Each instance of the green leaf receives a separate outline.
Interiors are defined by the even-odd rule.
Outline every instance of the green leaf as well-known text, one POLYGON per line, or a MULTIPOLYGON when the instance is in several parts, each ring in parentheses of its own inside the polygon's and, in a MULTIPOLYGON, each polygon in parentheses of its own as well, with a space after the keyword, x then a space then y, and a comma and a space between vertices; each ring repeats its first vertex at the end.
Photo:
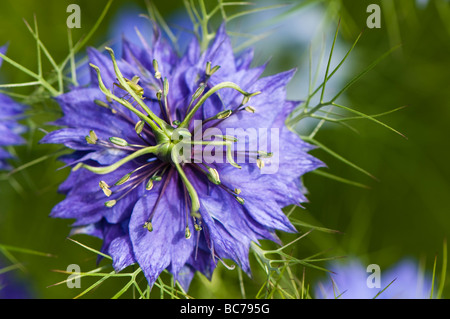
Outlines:
POLYGON ((345 158, 332 150, 323 144, 314 139, 307 136, 301 136, 301 137, 304 141, 309 142, 319 147, 326 152, 344 163, 355 169, 372 178, 378 181, 378 179, 370 173, 362 168, 361 168, 355 164, 345 158))

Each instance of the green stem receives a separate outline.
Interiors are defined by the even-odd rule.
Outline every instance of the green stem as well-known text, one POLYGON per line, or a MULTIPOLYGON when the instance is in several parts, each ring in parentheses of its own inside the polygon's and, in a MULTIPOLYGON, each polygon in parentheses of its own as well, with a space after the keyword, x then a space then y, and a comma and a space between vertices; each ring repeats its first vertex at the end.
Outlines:
POLYGON ((1 53, 0 52, 0 57, 5 61, 13 66, 18 69, 34 78, 39 81, 42 85, 44 87, 54 96, 60 95, 59 94, 59 92, 50 85, 47 81, 37 74, 25 67, 16 62, 8 57, 1 53))
POLYGON ((73 49, 70 53, 60 65, 60 69, 62 70, 69 61, 71 58, 71 56, 74 56, 90 39, 99 27, 101 23, 105 17, 113 1, 114 0, 109 0, 105 6, 100 16, 96 22, 94 26, 87 35, 86 37, 85 37, 80 41, 76 43, 73 49))
POLYGON ((323 99, 326 86, 329 69, 335 45, 338 33, 340 21, 339 21, 333 41, 333 42, 330 53, 326 69, 325 76, 323 83, 321 95, 320 99, 320 103, 323 103, 323 99))
MULTIPOLYGON (((74 54, 70 54, 70 60, 71 76, 72 82, 75 86, 79 86, 78 85, 76 70, 75 56, 74 54)), ((72 52, 73 50, 73 44, 71 28, 68 28, 68 39, 69 51, 72 52)))

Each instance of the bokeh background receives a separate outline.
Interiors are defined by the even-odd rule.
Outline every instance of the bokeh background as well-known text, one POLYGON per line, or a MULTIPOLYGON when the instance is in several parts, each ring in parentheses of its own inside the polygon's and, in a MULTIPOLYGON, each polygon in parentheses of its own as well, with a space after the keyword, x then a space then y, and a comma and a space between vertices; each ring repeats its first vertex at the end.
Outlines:
MULTIPOLYGON (((340 231, 336 233, 313 232, 297 243, 291 253, 301 258, 322 252, 321 257, 356 256, 366 264, 379 264, 382 270, 406 258, 414 259, 430 274, 436 257, 436 281, 441 280, 444 242, 450 233, 450 155, 448 139, 450 132, 450 3, 444 0, 416 1, 412 0, 386 1, 365 0, 293 1, 254 1, 256 7, 275 6, 269 10, 237 19, 229 26, 236 32, 250 32, 265 36, 253 44, 256 50, 255 65, 270 59, 267 74, 298 67, 297 75, 289 86, 288 95, 294 99, 304 99, 308 92, 309 50, 313 53, 313 67, 321 63, 320 71, 324 71, 335 30, 340 19, 340 27, 332 65, 336 65, 362 31, 363 35, 354 50, 328 86, 326 94, 336 93, 353 77, 395 45, 401 46, 355 83, 339 100, 343 104, 368 114, 376 114, 403 106, 407 107, 378 119, 406 134, 406 139, 370 121, 360 120, 349 122, 357 132, 341 125, 325 124, 315 138, 344 157, 373 174, 378 180, 372 179, 319 149, 311 152, 328 164, 327 172, 366 185, 369 189, 360 188, 313 174, 305 175, 304 182, 309 192, 306 208, 293 211, 294 218, 316 225, 340 231), (374 3, 381 7, 381 29, 366 29, 367 6, 374 3), (324 59, 319 60, 323 47, 324 59)), ((64 285, 52 286, 68 277, 53 270, 65 270, 69 264, 78 264, 84 270, 95 269, 97 256, 67 239, 71 221, 51 219, 48 215, 54 205, 64 197, 55 191, 68 174, 68 170, 58 170, 62 165, 53 154, 60 147, 37 144, 44 135, 41 129, 50 130, 48 123, 59 116, 57 107, 50 101, 33 107, 24 122, 32 127, 25 136, 29 145, 13 148, 18 159, 12 162, 15 168, 47 155, 47 159, 9 176, 2 174, 0 184, 0 252, 2 266, 20 263, 18 267, 8 274, 25 287, 31 298, 73 298, 78 292, 64 285)), ((82 29, 73 29, 74 42, 91 29, 107 1, 43 1, 18 0, 0 2, 0 45, 9 43, 8 56, 36 71, 36 51, 35 42, 22 20, 32 23, 34 14, 38 21, 40 37, 56 61, 60 61, 68 54, 66 21, 68 14, 65 9, 71 3, 80 4, 82 29)), ((196 276, 188 294, 198 298, 240 298, 237 272, 218 267, 211 284, 203 276, 196 276)), ((88 45, 98 47, 129 29, 117 26, 118 21, 128 21, 128 14, 147 13, 145 1, 116 1, 88 45)), ((183 1, 153 1, 161 14, 175 30, 186 23, 183 1)), ((85 297, 109 298, 124 285, 122 279, 110 279, 85 297)), ((16 83, 30 80, 27 76, 3 62, 0 75, 1 83, 16 83)), ((318 269, 297 267, 295 275, 312 287, 316 279, 325 276, 318 269)), ((255 278, 244 278, 248 298, 255 295, 261 284, 258 265, 254 264, 255 278)), ((101 248, 100 240, 79 235, 76 240, 96 249, 101 248)), ((315 123, 310 120, 299 124, 301 131, 309 132, 315 123)), ((30 87, 12 91, 21 94, 30 94, 30 87)), ((444 296, 450 296, 450 284, 445 284, 444 296)), ((247 39, 235 36, 236 47, 247 39)), ((138 25, 145 24, 142 18, 135 17, 138 25)), ((228 12, 238 12, 244 8, 230 8, 228 12)), ((281 238, 287 241, 293 238, 280 233, 281 238)), ((44 64, 45 69, 51 72, 50 64, 44 64)), ((326 262, 318 262, 319 266, 326 267, 326 262)), ((324 73, 319 73, 319 85, 324 73)))

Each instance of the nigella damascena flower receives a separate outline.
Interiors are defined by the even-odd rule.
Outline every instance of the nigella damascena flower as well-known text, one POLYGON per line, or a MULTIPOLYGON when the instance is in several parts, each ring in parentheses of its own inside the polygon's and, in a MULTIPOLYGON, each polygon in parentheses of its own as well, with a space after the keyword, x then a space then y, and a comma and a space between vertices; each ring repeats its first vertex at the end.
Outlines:
POLYGON ((11 268, 5 260, 0 256, 0 299, 28 299, 35 298, 36 296, 34 289, 30 283, 16 276, 15 270, 9 269, 7 268, 11 268))
POLYGON ((352 258, 345 263, 334 263, 328 267, 333 273, 328 280, 323 280, 316 284, 315 290, 316 298, 323 299, 371 299, 375 297, 378 299, 425 299, 430 298, 431 288, 431 278, 418 268, 417 263, 412 260, 408 259, 403 260, 389 269, 386 270, 382 269, 377 270, 377 280, 373 276, 375 273, 374 268, 368 268, 363 265, 361 261, 355 258, 352 258))
MULTIPOLYGON (((8 96, 0 93, 0 170, 5 169, 9 169, 10 167, 7 162, 7 159, 12 158, 11 154, 4 149, 5 146, 24 144, 24 139, 19 135, 25 131, 24 127, 17 122, 23 115, 24 110, 24 106, 16 102, 8 96)), ((0 48, 0 53, 5 54, 7 47, 6 45, 0 48)), ((2 59, 0 57, 0 67, 2 63, 2 59)))
POLYGON ((165 268, 187 289, 196 270, 210 277, 217 262, 229 258, 250 274, 248 254, 251 243, 263 239, 278 241, 275 231, 296 232, 294 228, 282 211, 281 207, 306 201, 299 176, 322 165, 320 161, 307 154, 311 147, 284 126, 284 121, 297 103, 285 100, 285 88, 295 71, 291 71, 260 78, 266 66, 250 67, 252 56, 251 49, 235 58, 224 25, 218 31, 212 44, 202 53, 197 39, 193 39, 183 56, 179 57, 156 30, 151 45, 143 39, 141 48, 123 39, 122 59, 116 60, 113 50, 104 55, 93 49, 88 51, 93 80, 89 87, 75 89, 57 98, 65 115, 55 124, 66 127, 50 133, 42 141, 46 143, 61 143, 76 151, 63 160, 74 169, 59 190, 68 196, 52 210, 51 217, 75 219, 73 233, 86 233, 103 238, 103 251, 111 255, 116 271, 138 262, 151 286, 165 268))

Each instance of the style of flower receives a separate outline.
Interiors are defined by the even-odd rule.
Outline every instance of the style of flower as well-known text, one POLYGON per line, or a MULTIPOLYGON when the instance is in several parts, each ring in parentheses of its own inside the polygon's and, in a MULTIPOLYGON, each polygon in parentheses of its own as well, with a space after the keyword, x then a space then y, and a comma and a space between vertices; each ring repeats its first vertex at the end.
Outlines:
MULTIPOLYGON (((24 144, 24 140, 20 135, 25 131, 24 127, 17 122, 23 115, 25 107, 18 103, 8 96, 4 94, 0 94, 0 170, 10 169, 10 165, 6 161, 13 156, 4 148, 7 146, 24 144)), ((0 48, 0 53, 5 54, 7 47, 6 45, 0 48)), ((2 59, 0 57, 0 67, 2 63, 2 59)))
POLYGON ((328 280, 322 280, 315 285, 315 297, 319 299, 371 299, 375 297, 378 299, 425 299, 430 298, 431 288, 431 278, 419 270, 417 263, 412 260, 408 259, 403 260, 389 269, 385 270, 381 269, 379 273, 375 274, 372 269, 367 270, 358 259, 353 258, 344 263, 334 263, 327 268, 333 272, 328 280), (376 281, 371 275, 379 275, 379 287, 375 286, 376 281))
POLYGON ((166 268, 186 290, 197 270, 210 278, 217 263, 229 258, 250 275, 249 255, 250 243, 265 239, 280 242, 274 231, 296 232, 294 228, 282 210, 284 206, 306 202, 300 179, 302 175, 324 164, 307 153, 312 147, 286 128, 285 119, 298 103, 286 100, 286 85, 294 74, 294 70, 260 78, 266 66, 250 67, 254 51, 248 50, 236 58, 224 25, 218 29, 212 44, 202 53, 196 37, 192 40, 183 56, 179 57, 156 29, 150 46, 142 36, 142 47, 123 39, 122 59, 116 59, 113 50, 106 47, 109 57, 93 49, 88 50, 91 72, 91 85, 77 88, 56 98, 65 115, 54 124, 64 127, 46 135, 41 142, 63 144, 75 152, 61 159, 73 169, 59 189, 67 197, 51 211, 51 217, 75 219, 72 234, 86 233, 103 239, 102 251, 110 255, 117 272, 137 262, 151 286, 166 268), (258 144, 248 131, 251 127, 256 129, 258 144), (264 174, 271 167, 276 167, 276 173, 264 174), (267 139, 266 147, 254 147, 267 139), (234 128, 235 135, 223 134, 234 128))

